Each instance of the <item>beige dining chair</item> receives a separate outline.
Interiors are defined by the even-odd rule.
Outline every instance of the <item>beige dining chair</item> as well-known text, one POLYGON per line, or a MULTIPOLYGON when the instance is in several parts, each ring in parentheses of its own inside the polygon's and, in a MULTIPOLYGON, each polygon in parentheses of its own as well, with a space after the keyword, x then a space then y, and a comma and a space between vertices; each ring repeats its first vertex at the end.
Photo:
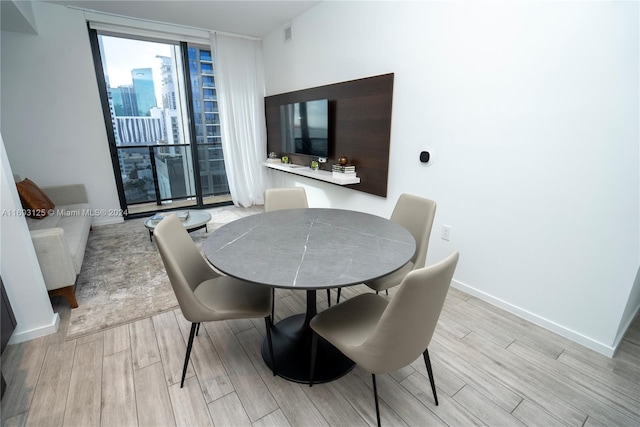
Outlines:
MULTIPOLYGON (((414 255, 408 263, 398 270, 390 274, 377 279, 366 282, 364 283, 376 292, 385 291, 392 287, 399 285, 407 273, 415 269, 421 268, 425 265, 428 246, 436 210, 436 202, 432 200, 417 196, 408 194, 401 194, 397 201, 391 216, 390 221, 400 224, 412 234, 416 242, 416 251, 414 255)), ((337 302, 340 300, 340 289, 338 289, 337 302)))
MULTIPOLYGON (((302 187, 289 187, 285 188, 270 188, 265 191, 264 204, 265 212, 268 212, 287 209, 299 209, 308 208, 308 203, 305 189, 302 187)), ((272 291, 273 298, 272 319, 274 319, 275 295, 275 287, 272 291)), ((327 291, 328 305, 331 305, 330 297, 331 297, 330 291, 328 288, 327 291)))
POLYGON ((380 417, 375 374, 390 373, 411 363, 422 354, 424 359, 436 406, 438 401, 428 350, 429 345, 439 318, 459 257, 459 252, 455 252, 436 264, 414 270, 408 273, 402 281, 399 288, 390 300, 382 296, 371 293, 357 295, 318 314, 311 320, 310 325, 313 331, 310 370, 310 387, 313 381, 318 335, 332 344, 346 356, 372 374, 377 421, 380 427, 380 417))
POLYGON ((272 302, 272 295, 269 288, 222 275, 213 270, 196 246, 176 215, 172 214, 161 221, 154 230, 155 241, 180 308, 185 318, 192 323, 184 363, 180 388, 183 386, 193 342, 201 322, 264 317, 270 355, 273 362, 273 375, 277 374, 271 338, 272 324, 270 314, 272 302))

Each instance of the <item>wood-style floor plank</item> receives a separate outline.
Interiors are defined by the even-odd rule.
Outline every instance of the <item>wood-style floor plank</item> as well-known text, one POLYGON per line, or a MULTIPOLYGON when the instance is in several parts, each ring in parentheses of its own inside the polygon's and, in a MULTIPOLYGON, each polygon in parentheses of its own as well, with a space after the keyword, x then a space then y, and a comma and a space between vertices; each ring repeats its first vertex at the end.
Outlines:
POLYGON ((231 393, 212 402, 208 406, 210 415, 215 426, 251 427, 252 424, 242 405, 236 393, 231 393))
POLYGON ((561 427, 566 425, 549 414, 541 407, 525 399, 521 403, 512 413, 514 417, 527 426, 540 427, 561 427))
POLYGON ((129 350, 131 347, 130 343, 129 326, 127 323, 104 331, 104 357, 109 356, 118 352, 129 350))
POLYGON ((134 370, 134 381, 136 396, 136 407, 138 418, 138 425, 141 427, 168 426, 175 425, 175 421, 163 370, 161 362, 158 362, 140 369, 134 370))
MULTIPOLYGON (((201 326, 198 334, 194 339, 192 350, 190 357, 190 364, 194 369, 199 381, 206 402, 209 403, 235 391, 233 385, 222 362, 209 337, 205 328, 201 326)), ((175 311, 184 340, 188 342, 191 327, 191 323, 185 319, 179 311, 175 311)))
POLYGON ((252 330, 242 332, 237 337, 243 348, 248 355, 256 369, 260 374, 263 380, 280 408, 289 421, 294 425, 327 426, 326 421, 299 384, 288 381, 283 381, 278 377, 274 377, 272 372, 266 365, 262 359, 261 346, 263 338, 254 327, 252 330))
POLYGON ((46 337, 8 346, 2 356, 2 370, 7 386, 6 390, 1 402, 1 416, 3 421, 16 415, 28 412, 30 407, 31 403, 45 358, 47 350, 46 337))
POLYGON ((466 385, 463 389, 458 392, 453 398, 481 420, 488 425, 505 426, 525 426, 520 421, 513 417, 510 413, 499 407, 489 399, 470 385, 466 385))
MULTIPOLYGON (((584 412, 580 411, 569 403, 553 395, 545 385, 544 379, 537 378, 545 373, 537 367, 522 363, 520 359, 511 354, 506 350, 475 334, 471 333, 461 341, 448 338, 444 335, 437 337, 443 341, 439 351, 451 351, 452 356, 456 352, 464 352, 464 359, 472 360, 475 367, 480 371, 500 382, 512 390, 516 391, 524 398, 538 403, 555 417, 570 426, 582 426, 588 415, 584 412), (491 344, 493 351, 483 351, 486 349, 470 345, 472 341, 466 340, 469 336, 478 337, 485 343, 491 344)), ((491 395, 489 390, 481 390, 476 386, 476 382, 468 381, 475 389, 480 391, 486 396, 496 401, 491 395)), ((503 408, 509 411, 515 410, 516 404, 513 409, 503 408)))
POLYGON ((435 414, 440 419, 446 424, 452 426, 476 426, 485 425, 481 421, 462 405, 442 391, 438 388, 439 381, 435 382, 438 393, 439 406, 434 406, 434 399, 430 384, 429 379, 418 372, 415 372, 400 383, 400 384, 435 414))
POLYGON ((291 425, 286 418, 280 409, 278 409, 253 423, 253 427, 291 427, 291 425))
POLYGON ((567 346, 566 340, 541 327, 535 325, 504 310, 498 309, 486 302, 473 297, 468 300, 468 303, 462 306, 470 317, 478 320, 491 319, 492 325, 507 334, 513 336, 524 343, 536 348, 542 353, 551 358, 557 358, 567 346))
MULTIPOLYGON (((364 381, 353 371, 343 377, 333 381, 331 383, 342 396, 348 396, 348 401, 354 409, 366 423, 374 427, 376 424, 376 418, 374 398, 370 375, 368 380, 364 381)), ((407 423, 381 398, 379 400, 381 423, 386 426, 407 426, 407 423)))
MULTIPOLYGON (((623 425, 640 424, 640 402, 609 387, 603 387, 601 383, 566 366, 556 360, 549 360, 540 356, 535 350, 523 344, 515 342, 507 349, 529 363, 537 365, 554 377, 561 383, 577 391, 582 405, 576 405, 589 414, 594 414, 599 420, 608 424, 623 425)), ((557 394, 557 387, 553 392, 557 394)))
POLYGON ((26 420, 28 413, 29 412, 25 412, 5 420, 3 420, 2 425, 4 427, 24 427, 26 424, 26 420))
POLYGON ((116 426, 132 426, 137 425, 137 420, 136 397, 133 374, 132 359, 130 351, 122 351, 103 358, 101 425, 105 427, 116 426))
POLYGON ((48 347, 42 369, 31 404, 26 422, 26 426, 40 426, 45 425, 54 427, 63 425, 65 408, 69 388, 76 344, 75 340, 61 344, 52 345, 48 347))
POLYGON ((192 426, 212 426, 214 425, 210 417, 207 405, 202 394, 196 377, 192 377, 185 380, 183 388, 180 388, 180 382, 169 387, 169 393, 177 426, 191 427, 192 426))
POLYGON ((102 382, 103 344, 103 340, 94 340, 76 346, 75 357, 72 370, 68 397, 65 411, 64 426, 100 426, 102 382))
MULTIPOLYGON (((452 372, 457 373, 465 382, 488 397, 504 410, 511 412, 522 400, 522 396, 514 391, 513 387, 506 386, 504 382, 500 381, 497 377, 502 378, 507 372, 495 371, 499 368, 492 359, 484 359, 476 352, 470 351, 458 340, 453 337, 449 337, 446 333, 435 335, 429 346, 430 355, 452 372), (465 352, 465 357, 459 357, 460 352, 465 352)), ((434 372, 434 376, 439 373, 434 372)))
POLYGON ((130 334, 133 363, 134 369, 140 369, 152 365, 161 361, 161 359, 152 318, 149 317, 129 324, 129 330, 130 334))
POLYGON ((450 319, 455 319, 455 321, 488 339, 500 346, 505 348, 515 340, 515 336, 505 331, 501 327, 501 322, 493 317, 487 315, 481 310, 477 309, 472 318, 469 311, 475 308, 467 304, 464 308, 450 300, 444 303, 441 315, 450 319), (481 319, 481 322, 477 322, 477 319, 481 319))
MULTIPOLYGON (((379 398, 385 401, 393 411, 399 415, 409 426, 421 426, 425 425, 434 426, 445 426, 445 423, 432 412, 429 408, 431 407, 435 408, 435 403, 433 402, 428 406, 416 399, 412 397, 411 393, 399 384, 388 374, 376 375, 377 390, 379 398)), ((363 381, 368 379, 372 382, 371 374, 358 366, 353 369, 353 373, 359 376, 363 381)))
MULTIPOLYGON (((169 311, 153 316, 153 322, 165 375, 168 386, 181 382, 185 356, 187 347, 177 322, 174 311, 169 311)), ((185 378, 189 378, 193 376, 194 372, 190 362, 186 372, 185 378)))
POLYGON ((625 375, 620 375, 620 364, 615 364, 608 368, 604 368, 599 364, 593 362, 596 360, 609 359, 602 355, 591 352, 586 352, 564 351, 557 360, 561 363, 572 368, 581 374, 586 375, 604 384, 608 387, 640 402, 640 369, 630 365, 625 371, 625 375))
POLYGON ((229 326, 223 321, 203 323, 227 371, 237 394, 244 404, 250 419, 255 421, 276 410, 278 406, 274 399, 237 339, 233 334, 229 326))

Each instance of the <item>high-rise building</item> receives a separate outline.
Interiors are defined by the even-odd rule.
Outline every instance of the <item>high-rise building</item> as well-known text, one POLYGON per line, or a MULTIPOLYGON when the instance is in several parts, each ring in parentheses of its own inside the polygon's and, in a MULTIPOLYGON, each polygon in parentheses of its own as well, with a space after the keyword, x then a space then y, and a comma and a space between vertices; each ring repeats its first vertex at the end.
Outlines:
POLYGON ((229 190, 223 156, 219 114, 213 63, 211 51, 194 47, 188 47, 189 71, 193 103, 195 130, 195 138, 198 148, 198 153, 200 177, 203 195, 229 194, 229 190))
POLYGON ((137 98, 133 86, 127 85, 129 86, 120 86, 116 88, 111 88, 114 107, 114 112, 116 116, 136 116, 140 115, 138 111, 137 98))
POLYGON ((150 116, 150 112, 151 108, 157 107, 157 103, 155 93, 155 88, 153 80, 152 69, 150 68, 140 68, 131 70, 133 85, 137 102, 138 116, 150 116))
POLYGON ((176 95, 174 77, 176 74, 174 64, 174 60, 170 57, 158 55, 155 57, 161 60, 160 68, 161 72, 161 89, 162 109, 177 109, 176 100, 176 95))
POLYGON ((165 132, 162 125, 162 118, 161 114, 154 114, 155 117, 133 117, 129 116, 121 117, 116 116, 114 119, 118 139, 121 146, 132 145, 154 145, 165 139, 165 132))

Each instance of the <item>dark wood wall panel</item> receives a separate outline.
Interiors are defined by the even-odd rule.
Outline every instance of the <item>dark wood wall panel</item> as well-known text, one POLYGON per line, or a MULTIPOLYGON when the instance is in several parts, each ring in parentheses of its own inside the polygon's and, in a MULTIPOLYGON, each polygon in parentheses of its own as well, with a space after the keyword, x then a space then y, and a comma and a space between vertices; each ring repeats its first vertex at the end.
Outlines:
MULTIPOLYGON (((321 168, 329 170, 339 156, 346 156, 356 168, 357 175, 361 178, 360 184, 347 185, 352 189, 384 197, 387 195, 387 188, 394 73, 382 75, 265 97, 265 107, 267 131, 267 152, 281 153, 280 106, 287 104, 325 98, 329 99, 330 125, 330 142, 328 162, 321 168)), ((307 165, 314 159, 310 156, 289 155, 293 163, 307 165)))

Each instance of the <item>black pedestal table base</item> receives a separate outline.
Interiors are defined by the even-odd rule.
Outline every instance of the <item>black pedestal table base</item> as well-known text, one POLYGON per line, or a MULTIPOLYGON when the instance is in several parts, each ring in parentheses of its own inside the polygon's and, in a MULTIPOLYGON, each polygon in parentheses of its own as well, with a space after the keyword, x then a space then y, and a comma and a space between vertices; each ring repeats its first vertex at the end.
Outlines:
MULTIPOLYGON (((302 383, 309 383, 311 354, 312 330, 309 325, 310 321, 316 315, 316 290, 307 290, 307 300, 306 313, 289 317, 275 324, 272 329, 272 336, 273 350, 276 363, 276 374, 291 381, 302 383)), ((356 364, 345 356, 331 344, 322 338, 318 336, 317 355, 313 383, 320 383, 328 382, 347 374, 356 364)), ((262 356, 267 365, 273 369, 273 364, 271 359, 266 338, 262 346, 262 356)))
MULTIPOLYGON (((272 330, 272 337, 274 356, 276 360, 277 375, 288 380, 300 383, 309 383, 311 352, 311 329, 304 327, 305 315, 299 314, 287 318, 275 324, 272 330)), ((314 383, 322 383, 331 381, 344 375, 354 368, 355 363, 345 356, 338 349, 319 336, 318 343, 318 350, 314 375, 314 383)), ((272 369, 272 363, 269 353, 268 344, 265 337, 262 347, 262 356, 267 365, 272 369)))

